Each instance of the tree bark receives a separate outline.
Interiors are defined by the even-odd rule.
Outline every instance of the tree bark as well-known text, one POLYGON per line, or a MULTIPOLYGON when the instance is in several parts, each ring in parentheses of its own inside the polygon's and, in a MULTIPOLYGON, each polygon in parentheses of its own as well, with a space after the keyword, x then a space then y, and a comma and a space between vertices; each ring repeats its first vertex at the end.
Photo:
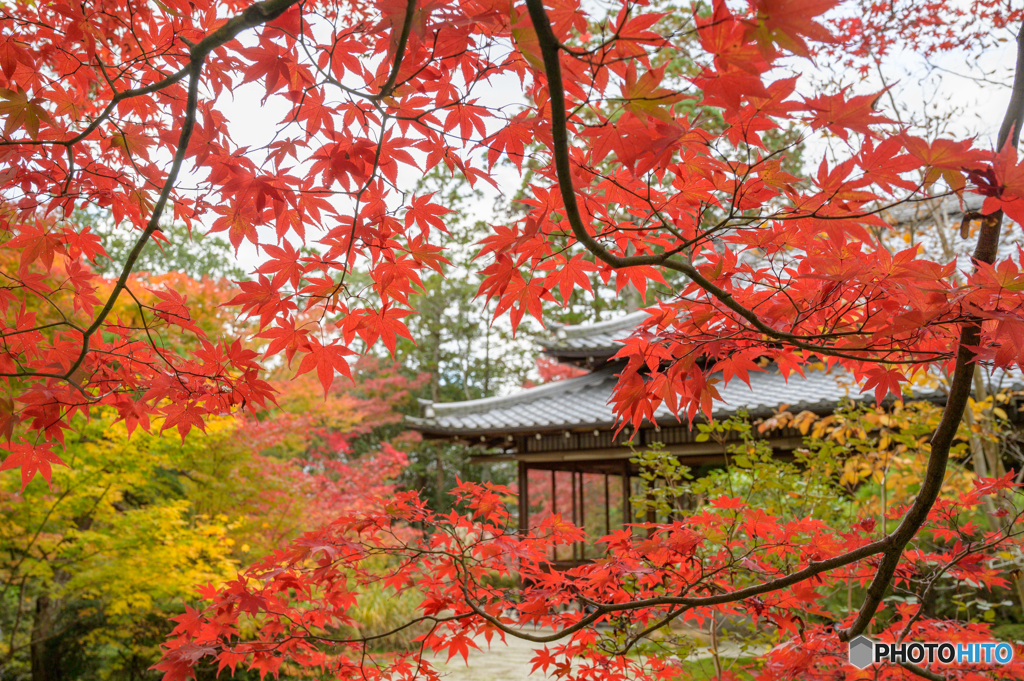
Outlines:
POLYGON ((54 600, 46 593, 37 598, 31 634, 30 655, 32 681, 59 681, 61 677, 60 666, 60 656, 52 644, 51 638, 58 608, 54 600))

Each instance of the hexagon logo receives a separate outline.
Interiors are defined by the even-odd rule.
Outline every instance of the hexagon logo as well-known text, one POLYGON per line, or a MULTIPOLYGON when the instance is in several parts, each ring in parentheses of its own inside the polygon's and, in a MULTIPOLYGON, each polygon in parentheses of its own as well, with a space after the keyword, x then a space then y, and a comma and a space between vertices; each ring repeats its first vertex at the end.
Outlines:
POLYGON ((873 651, 874 645, 872 641, 865 636, 861 635, 849 641, 849 663, 860 669, 865 669, 873 663, 873 651))

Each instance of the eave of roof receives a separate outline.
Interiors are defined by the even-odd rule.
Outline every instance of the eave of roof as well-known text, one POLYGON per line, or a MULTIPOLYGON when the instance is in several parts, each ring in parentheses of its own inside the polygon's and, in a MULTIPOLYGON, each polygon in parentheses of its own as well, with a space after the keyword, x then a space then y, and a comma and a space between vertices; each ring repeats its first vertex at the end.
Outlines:
MULTIPOLYGON (((511 434, 612 428, 616 420, 610 401, 622 363, 617 363, 584 376, 555 382, 506 396, 454 403, 425 404, 424 417, 408 417, 409 425, 424 434, 440 436, 501 436, 511 434)), ((774 365, 763 371, 750 373, 750 386, 737 378, 719 389, 722 399, 714 401, 713 418, 726 418, 741 409, 756 417, 770 416, 784 406, 791 411, 812 411, 824 413, 832 410, 846 398, 870 403, 874 402, 873 393, 862 391, 848 372, 836 366, 829 371, 807 368, 804 375, 792 374, 786 379, 774 365)), ((911 397, 944 403, 945 394, 941 385, 918 391, 911 397)), ((654 414, 659 426, 676 423, 677 417, 663 403, 654 414)), ((1019 372, 1003 376, 1014 390, 1024 390, 1024 379, 1019 372)), ((684 413, 679 420, 686 421, 684 413)))

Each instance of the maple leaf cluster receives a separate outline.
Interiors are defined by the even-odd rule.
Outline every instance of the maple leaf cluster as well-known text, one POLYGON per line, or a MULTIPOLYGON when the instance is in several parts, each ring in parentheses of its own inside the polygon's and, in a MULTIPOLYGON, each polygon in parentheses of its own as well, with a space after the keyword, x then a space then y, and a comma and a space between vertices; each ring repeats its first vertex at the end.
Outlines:
MULTIPOLYGON (((722 494, 682 521, 634 525, 593 539, 607 548, 602 559, 569 570, 551 571, 549 555, 587 537, 559 514, 548 515, 526 534, 509 529, 510 513, 502 500, 511 490, 488 484, 461 483, 451 492, 466 513, 436 514, 414 493, 399 493, 378 501, 376 510, 346 514, 262 560, 219 589, 206 589, 203 604, 178 617, 160 668, 168 679, 191 679, 197 665, 214 660, 219 670, 252 669, 271 674, 291 663, 334 678, 393 679, 438 678, 437 662, 467 656, 484 644, 499 646, 512 634, 537 644, 532 669, 562 677, 610 680, 673 678, 682 671, 660 656, 625 656, 644 636, 677 620, 702 629, 715 615, 749 616, 793 640, 766 653, 761 665, 742 669, 758 680, 843 677, 847 648, 836 640, 833 627, 809 622, 834 619, 827 603, 830 589, 868 586, 875 566, 849 557, 868 553, 877 542, 873 517, 841 529, 810 518, 780 518, 751 507, 744 499, 722 494), (393 594, 422 593, 419 615, 401 626, 426 625, 416 651, 375 653, 371 641, 356 635, 341 639, 335 632, 358 626, 351 615, 363 589, 380 584, 393 594), (520 588, 502 589, 501 578, 516 576, 520 588), (430 531, 411 534, 406 529, 412 524, 430 531)), ((901 560, 895 588, 907 588, 937 566, 957 583, 1007 587, 1009 579, 988 561, 984 552, 1015 543, 1012 532, 986 532, 962 520, 964 511, 1016 485, 1010 477, 977 480, 971 489, 937 504, 931 513, 929 539, 901 560)), ((879 639, 989 641, 992 635, 984 625, 920 617, 922 605, 909 599, 896 605, 897 618, 879 639)), ((1017 678, 1024 668, 1017 658, 1004 668, 965 663, 943 669, 950 679, 1017 678)), ((911 673, 896 665, 879 669, 885 679, 912 679, 911 673)), ((896 505, 887 515, 897 519, 906 509, 896 505)))

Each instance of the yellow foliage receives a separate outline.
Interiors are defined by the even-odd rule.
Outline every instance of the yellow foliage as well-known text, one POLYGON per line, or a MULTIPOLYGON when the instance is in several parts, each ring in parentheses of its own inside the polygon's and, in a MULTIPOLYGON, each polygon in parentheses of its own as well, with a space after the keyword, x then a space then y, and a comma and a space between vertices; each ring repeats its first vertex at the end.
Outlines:
MULTIPOLYGON (((25 585, 16 591, 8 587, 0 598, 0 609, 10 613, 10 620, 0 620, 6 635, 0 639, 0 658, 6 658, 12 645, 22 652, 33 631, 32 603, 41 598, 51 607, 73 612, 81 623, 76 633, 91 655, 107 660, 97 666, 113 679, 126 661, 155 659, 158 644, 170 626, 167 621, 192 599, 199 584, 222 582, 235 576, 241 555, 250 552, 251 538, 241 550, 236 549, 237 532, 250 522, 240 515, 248 508, 247 499, 261 493, 247 487, 246 477, 230 474, 252 454, 228 445, 239 427, 233 418, 210 419, 206 434, 194 429, 183 442, 172 430, 161 436, 158 423, 149 434, 138 429, 130 438, 124 425, 108 413, 85 423, 78 421, 78 432, 69 432, 63 457, 70 466, 54 468, 52 486, 30 485, 22 496, 16 477, 0 477, 0 585, 25 585), (204 485, 205 480, 215 480, 226 475, 214 495, 204 485), (23 613, 12 636, 16 610, 23 613), (198 509, 193 497, 202 499, 204 508, 198 509)), ((18 654, 12 659, 12 671, 28 661, 18 654)))
MULTIPOLYGON (((887 409, 863 408, 844 410, 825 416, 804 412, 794 415, 784 411, 761 425, 762 432, 769 428, 794 427, 817 441, 839 445, 835 452, 839 456, 838 481, 852 491, 857 488, 862 512, 877 515, 882 509, 912 502, 922 480, 931 448, 929 439, 941 415, 941 409, 934 404, 923 402, 898 403, 887 409)), ((962 423, 953 450, 950 468, 942 488, 942 495, 953 496, 970 490, 974 474, 968 467, 968 441, 972 435, 991 440, 998 438, 998 430, 989 414, 1005 420, 1006 413, 994 404, 1006 401, 1006 396, 998 395, 978 401, 970 400, 969 408, 974 416, 972 427, 962 423)), ((924 386, 935 379, 916 378, 916 383, 924 386)))

